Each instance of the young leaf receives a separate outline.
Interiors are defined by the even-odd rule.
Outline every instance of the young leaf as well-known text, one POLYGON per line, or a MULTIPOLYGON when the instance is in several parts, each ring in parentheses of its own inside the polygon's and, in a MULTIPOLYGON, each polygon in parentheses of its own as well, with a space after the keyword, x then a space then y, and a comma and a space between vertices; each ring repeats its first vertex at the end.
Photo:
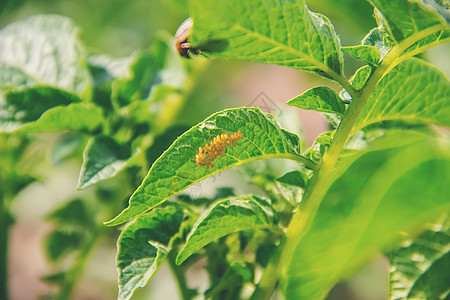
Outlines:
POLYGON ((368 45, 357 45, 359 46, 343 47, 341 49, 342 51, 350 55, 363 61, 369 65, 372 66, 377 66, 379 63, 381 58, 381 54, 380 52, 376 47, 368 45))
POLYGON ((398 65, 390 72, 384 76, 382 80, 378 83, 356 121, 353 132, 360 130, 368 125, 388 120, 397 120, 408 121, 413 123, 432 124, 450 126, 450 85, 446 77, 440 70, 421 60, 413 58, 406 61, 398 65))
POLYGON ((17 89, 42 85, 58 88, 74 93, 85 99, 89 99, 91 91, 91 81, 86 64, 86 55, 82 46, 78 39, 78 28, 66 17, 55 15, 39 15, 30 17, 26 20, 13 23, 0 30, 0 88, 10 87, 17 89))
POLYGON ((118 240, 117 266, 119 274, 119 292, 118 299, 122 300, 126 299, 130 299, 134 291, 138 288, 144 287, 148 281, 155 273, 158 269, 171 249, 171 243, 172 237, 178 233, 183 219, 183 214, 181 210, 173 206, 168 206, 164 208, 158 208, 145 215, 142 215, 124 229, 118 240))
POLYGON ((186 260, 191 255, 209 243, 219 238, 232 233, 244 230, 265 228, 269 228, 278 222, 278 216, 276 212, 270 204, 264 200, 255 196, 249 197, 241 197, 228 199, 220 201, 212 206, 197 222, 188 236, 184 247, 177 256, 176 263, 180 264, 186 260))
MULTIPOLYGON (((353 87, 357 90, 361 90, 368 79, 371 73, 372 69, 370 66, 364 66, 360 68, 359 68, 352 77, 350 81, 353 87)), ((346 95, 348 94, 347 92, 346 95)))
POLYGON ((296 97, 295 97, 287 102, 288 105, 297 107, 301 109, 310 110, 327 113, 335 113, 341 116, 345 113, 345 106, 343 102, 339 97, 336 92, 331 89, 327 87, 317 87, 311 89, 296 97))
POLYGON ((84 189, 98 182, 112 177, 125 168, 131 161, 134 156, 131 153, 131 151, 128 146, 118 144, 115 140, 107 136, 95 136, 88 142, 83 157, 83 165, 79 176, 78 189, 84 189))
POLYGON ((295 171, 289 172, 280 177, 275 179, 275 180, 284 184, 300 188, 305 189, 308 184, 309 180, 308 176, 305 172, 297 170, 295 171))
POLYGON ((330 146, 332 141, 333 136, 335 132, 333 131, 329 131, 323 133, 315 139, 315 141, 311 148, 309 149, 304 153, 305 157, 306 157, 313 161, 317 163, 321 161, 324 155, 330 146))
POLYGON ((383 37, 383 30, 382 25, 371 30, 364 38, 361 43, 363 45, 372 46, 379 50, 380 56, 378 62, 390 51, 391 47, 391 45, 387 44, 384 38, 383 37))
POLYGON ((427 229, 419 236, 415 238, 410 237, 402 242, 402 246, 392 252, 390 256, 391 267, 390 278, 390 299, 445 299, 449 293, 449 284, 450 280, 448 270, 450 270, 450 219, 446 215, 441 222, 437 222, 433 224, 427 224, 427 229))
POLYGON ((162 203, 171 197, 199 181, 225 170, 242 164, 258 160, 273 158, 288 158, 302 163, 309 168, 314 168, 314 163, 299 154, 299 139, 293 134, 281 129, 279 125, 270 114, 266 114, 257 108, 236 108, 218 112, 192 128, 176 140, 162 156, 155 162, 141 185, 130 198, 129 206, 118 216, 106 224, 111 225, 117 225, 129 220, 162 203), (221 155, 217 156, 213 163, 213 167, 209 168, 205 165, 201 166, 196 164, 196 156, 199 152, 199 147, 204 147, 212 142, 215 137, 225 134, 230 136, 239 131, 243 134, 241 138, 235 142, 235 147, 229 145, 224 148, 225 152, 221 155))
MULTIPOLYGON (((288 299, 322 299, 333 285, 356 270, 360 265, 368 260, 377 250, 385 248, 397 238, 397 232, 418 226, 424 221, 432 219, 435 214, 449 209, 448 195, 450 191, 450 184, 448 176, 450 169, 449 148, 437 139, 419 135, 415 142, 400 147, 371 151, 354 151, 342 157, 329 181, 329 187, 307 231, 300 239, 296 239, 292 256, 285 271, 284 290, 288 299)), ((396 131, 387 140, 391 142, 404 140, 408 132, 396 131)), ((288 240, 296 238, 288 235, 288 240)))
POLYGON ((309 11, 304 1, 271 0, 262 2, 258 0, 243 1, 237 0, 228 1, 206 0, 190 0, 190 9, 194 22, 191 40, 194 47, 201 50, 203 54, 213 57, 237 59, 266 63, 271 63, 307 71, 317 72, 321 74, 341 74, 342 66, 342 55, 340 51, 340 41, 331 23, 325 16, 309 11))

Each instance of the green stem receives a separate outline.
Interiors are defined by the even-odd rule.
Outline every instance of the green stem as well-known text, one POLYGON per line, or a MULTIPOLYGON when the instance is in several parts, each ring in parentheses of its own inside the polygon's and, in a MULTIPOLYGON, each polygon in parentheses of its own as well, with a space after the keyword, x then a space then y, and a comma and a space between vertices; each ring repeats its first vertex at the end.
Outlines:
POLYGON ((273 254, 271 258, 269 263, 264 271, 263 277, 262 277, 250 299, 251 300, 266 299, 270 299, 273 293, 275 286, 276 282, 278 281, 281 263, 281 255, 284 248, 286 241, 285 236, 281 241, 276 250, 273 254))
POLYGON ((168 255, 168 259, 167 260, 170 268, 175 278, 182 300, 190 300, 192 297, 192 290, 188 287, 185 279, 185 275, 181 266, 177 266, 175 262, 176 257, 176 253, 174 251, 170 251, 168 255))
POLYGON ((13 222, 10 214, 5 202, 6 201, 0 190, 0 299, 8 300, 8 241, 10 228, 13 222))
POLYGON ((352 97, 352 101, 347 112, 338 129, 329 150, 324 156, 322 161, 313 175, 306 191, 303 197, 302 205, 302 209, 296 211, 288 228, 286 234, 287 241, 273 261, 266 269, 252 297, 252 300, 261 299, 269 299, 284 267, 287 266, 293 255, 296 246, 306 233, 310 226, 323 197, 328 189, 330 183, 328 179, 337 162, 339 156, 352 132, 352 129, 361 111, 376 85, 383 77, 387 73, 403 60, 398 58, 402 52, 419 40, 443 28, 439 26, 434 26, 426 30, 406 39, 392 49, 377 68, 373 72, 362 90, 358 92, 347 82, 343 81, 341 76, 336 74, 330 74, 336 80, 347 90, 352 97))

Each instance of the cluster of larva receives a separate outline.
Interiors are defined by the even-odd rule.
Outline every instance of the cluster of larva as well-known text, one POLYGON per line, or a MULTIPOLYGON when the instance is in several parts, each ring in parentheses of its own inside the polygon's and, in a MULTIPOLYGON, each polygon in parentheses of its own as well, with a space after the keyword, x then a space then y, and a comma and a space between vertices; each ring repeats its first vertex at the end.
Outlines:
POLYGON ((199 151, 195 156, 197 166, 202 167, 205 165, 208 169, 213 167, 212 162, 217 158, 225 153, 225 149, 231 144, 234 148, 238 140, 244 136, 239 130, 229 135, 226 133, 216 136, 210 143, 206 143, 204 147, 199 147, 199 151))

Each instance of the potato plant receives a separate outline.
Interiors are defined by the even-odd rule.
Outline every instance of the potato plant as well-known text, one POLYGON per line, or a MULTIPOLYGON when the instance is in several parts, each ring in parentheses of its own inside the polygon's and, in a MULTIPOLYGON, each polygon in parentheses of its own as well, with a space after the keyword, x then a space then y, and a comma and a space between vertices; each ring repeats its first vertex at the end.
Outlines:
MULTIPOLYGON (((194 25, 188 35, 190 60, 179 56, 170 37, 163 36, 148 49, 124 60, 115 60, 102 56, 89 56, 76 37, 77 29, 69 19, 59 16, 37 16, 9 25, 0 31, 0 125, 4 166, 0 175, 2 187, 2 222, 8 224, 8 206, 14 195, 32 179, 18 171, 21 157, 34 133, 51 132, 72 132, 61 136, 56 152, 62 155, 77 145, 85 148, 78 187, 96 190, 96 207, 82 199, 75 199, 52 213, 48 218, 57 225, 45 244, 54 261, 77 248, 78 258, 68 270, 46 278, 60 283, 60 298, 68 298, 98 235, 108 226, 124 225, 117 243, 118 299, 130 299, 138 288, 143 288, 164 262, 168 263, 178 285, 181 299, 269 299, 273 296, 288 299, 324 299, 336 284, 348 278, 380 252, 389 257, 389 299, 447 299, 450 291, 449 264, 450 155, 448 129, 450 125, 450 85, 444 73, 424 59, 423 52, 450 40, 448 4, 444 1, 370 0, 377 25, 358 45, 343 46, 329 19, 322 14, 310 11, 304 0, 189 0, 189 11, 194 25), (161 150, 158 138, 167 137, 174 120, 182 114, 180 107, 192 87, 193 78, 202 76, 201 67, 207 59, 238 60, 274 64, 316 74, 329 80, 330 85, 314 87, 287 101, 292 108, 319 111, 330 121, 330 130, 320 135, 308 150, 301 135, 282 128, 274 116, 254 107, 231 108, 215 113, 183 133, 174 131, 168 146, 161 150), (265 195, 238 194, 231 188, 219 189, 215 197, 196 199, 181 193, 196 183, 234 167, 242 170, 249 183, 260 187, 265 195), (190 285, 185 273, 199 261, 205 262, 210 284, 206 290, 190 285), (365 63, 349 79, 344 74, 344 54, 365 63), (260 161, 292 161, 290 172, 280 174, 260 161), (105 189, 100 181, 122 175, 128 180, 121 189, 105 189), (132 193, 127 207, 114 217, 127 193, 132 193), (142 170, 149 171, 139 186, 142 170)), ((6 246, 8 226, 3 226, 2 241, 6 246)))

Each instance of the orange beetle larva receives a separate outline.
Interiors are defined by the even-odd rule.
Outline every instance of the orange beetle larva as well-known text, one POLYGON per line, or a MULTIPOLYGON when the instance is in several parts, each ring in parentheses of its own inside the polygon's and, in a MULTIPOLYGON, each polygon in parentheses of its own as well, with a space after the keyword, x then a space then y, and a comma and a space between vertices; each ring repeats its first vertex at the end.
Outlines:
POLYGON ((216 136, 210 143, 206 143, 204 147, 199 147, 198 152, 195 156, 196 164, 197 166, 202 167, 205 165, 208 169, 214 167, 212 164, 213 161, 225 153, 225 149, 231 144, 234 148, 238 140, 243 137, 243 135, 240 130, 229 135, 226 133, 216 136))
POLYGON ((180 25, 175 34, 175 45, 178 51, 181 56, 186 58, 190 58, 189 54, 191 53, 193 54, 197 54, 197 50, 192 48, 191 49, 191 44, 189 43, 188 38, 190 36, 193 24, 193 22, 192 18, 188 18, 180 25))

